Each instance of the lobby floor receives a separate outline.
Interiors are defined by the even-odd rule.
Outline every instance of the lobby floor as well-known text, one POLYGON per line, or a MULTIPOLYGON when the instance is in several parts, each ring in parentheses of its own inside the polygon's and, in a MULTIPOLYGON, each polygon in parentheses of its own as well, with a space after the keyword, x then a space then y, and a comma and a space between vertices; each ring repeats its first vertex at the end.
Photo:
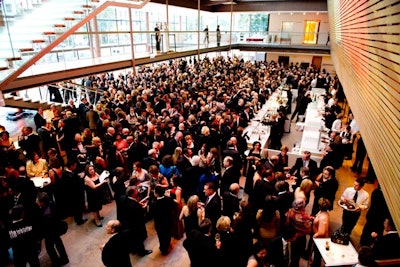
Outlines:
MULTIPOLYGON (((67 266, 73 267, 102 266, 100 246, 106 242, 109 238, 104 227, 98 228, 94 224, 90 214, 84 214, 88 220, 84 225, 78 226, 74 223, 72 218, 67 219, 69 226, 68 232, 62 238, 69 256, 70 262, 67 266)), ((147 223, 148 238, 145 242, 146 249, 152 249, 153 253, 144 257, 140 257, 136 255, 131 255, 131 261, 133 266, 142 267, 154 267, 158 266, 173 267, 177 266, 186 267, 190 267, 190 261, 185 249, 182 245, 184 238, 180 240, 172 240, 172 248, 171 253, 165 256, 161 255, 153 221, 152 220, 147 223)), ((337 192, 333 210, 330 214, 330 231, 332 232, 341 226, 342 209, 338 206, 337 201, 346 187, 353 186, 354 181, 357 177, 350 170, 353 161, 344 161, 343 166, 337 170, 336 175, 339 182, 339 188, 337 192)), ((351 241, 357 250, 359 246, 359 241, 365 221, 365 217, 366 211, 364 211, 351 235, 351 241)), ((115 219, 116 215, 115 206, 115 202, 103 206, 101 213, 105 218, 102 225, 105 225, 108 220, 115 219)), ((292 132, 284 136, 282 143, 292 147, 294 142, 301 140, 301 133, 294 130, 296 124, 292 123, 292 132)), ((46 267, 51 266, 48 256, 43 245, 40 255, 41 266, 46 267)), ((364 189, 371 193, 375 186, 371 184, 365 184, 364 189)), ((7 122, 11 125, 15 127, 15 130, 24 123, 23 122, 7 122)), ((307 261, 302 259, 300 263, 301 267, 307 266, 307 261)), ((365 162, 362 176, 365 176, 367 163, 365 162)), ((314 203, 311 198, 310 203, 314 203)), ((307 207, 309 211, 312 207, 307 207)), ((244 178, 241 182, 244 184, 244 178)))

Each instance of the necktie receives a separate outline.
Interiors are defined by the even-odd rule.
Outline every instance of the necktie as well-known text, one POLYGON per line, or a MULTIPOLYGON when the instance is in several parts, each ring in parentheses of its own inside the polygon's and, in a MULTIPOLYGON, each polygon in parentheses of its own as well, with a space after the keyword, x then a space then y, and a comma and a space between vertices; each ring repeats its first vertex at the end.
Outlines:
POLYGON ((354 203, 358 202, 357 201, 358 195, 358 191, 356 191, 354 196, 353 199, 354 203))
POLYGON ((207 197, 205 205, 207 205, 209 203, 210 199, 210 197, 207 197))
POLYGON ((307 161, 303 161, 303 167, 307 167, 307 161))

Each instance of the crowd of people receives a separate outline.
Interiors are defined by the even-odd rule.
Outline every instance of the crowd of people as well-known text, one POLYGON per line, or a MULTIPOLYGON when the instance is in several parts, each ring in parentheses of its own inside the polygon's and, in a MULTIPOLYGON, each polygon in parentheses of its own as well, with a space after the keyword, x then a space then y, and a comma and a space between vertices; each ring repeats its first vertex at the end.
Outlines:
MULTIPOLYGON (((215 265, 244 266, 298 266, 301 255, 307 257, 306 236, 329 237, 329 216, 338 186, 335 173, 345 159, 351 159, 356 126, 354 119, 349 125, 333 126, 337 117, 343 113, 338 103, 343 93, 338 79, 311 67, 304 69, 298 64, 285 65, 274 62, 251 62, 233 58, 217 57, 213 59, 179 59, 157 64, 138 67, 136 75, 107 73, 85 77, 83 84, 104 92, 96 104, 92 95, 87 95, 75 106, 74 94, 70 96, 69 104, 61 109, 54 105, 45 113, 40 107, 34 118, 36 133, 31 126, 22 127, 17 150, 5 128, 1 130, 1 165, 0 224, 1 234, 10 242, 1 242, 1 259, 7 259, 7 249, 12 245, 15 266, 25 266, 26 262, 38 267, 37 250, 39 240, 47 238, 46 248, 53 264, 62 265, 68 263, 68 257, 59 238, 49 237, 40 230, 38 218, 44 221, 51 211, 53 225, 72 215, 77 225, 85 224, 84 211, 91 211, 95 226, 102 227, 101 206, 115 199, 117 218, 107 224, 107 232, 114 235, 103 248, 103 261, 106 266, 131 266, 126 256, 133 252, 143 256, 153 253, 142 245, 147 236, 145 221, 153 218, 162 255, 169 254, 171 237, 179 239, 186 235, 184 245, 193 266, 215 265), (281 152, 278 156, 264 157, 260 142, 255 142, 249 152, 244 129, 275 90, 285 90, 298 89, 298 102, 295 113, 304 114, 302 104, 309 101, 312 83, 327 90, 325 117, 326 127, 330 129, 330 135, 320 167, 311 158, 311 154, 305 150, 294 166, 288 166, 288 147, 279 143, 284 131, 282 123, 291 112, 290 101, 288 106, 281 106, 277 116, 273 116, 269 124, 276 129, 274 148, 280 148, 281 152), (239 201, 239 178, 246 175, 245 191, 249 199, 239 201), (48 177, 51 181, 38 190, 29 178, 48 177), (43 195, 45 205, 36 204, 38 193, 43 195), (306 214, 305 206, 313 203, 312 214, 306 214), (310 192, 313 188, 317 197, 310 204, 310 192), (286 244, 292 244, 291 255, 287 256, 286 244), (8 235, 9 231, 16 228, 25 230, 15 230, 16 235, 8 235), (20 254, 22 244, 29 253, 20 254), (112 258, 113 253, 124 256, 112 258)), ((353 198, 354 190, 347 190, 341 198, 345 202, 353 198)), ((365 194, 354 202, 364 206, 368 198, 365 194)), ((344 219, 344 227, 350 234, 355 219, 348 225, 344 219)), ((358 181, 356 192, 362 188, 362 182, 358 181)))

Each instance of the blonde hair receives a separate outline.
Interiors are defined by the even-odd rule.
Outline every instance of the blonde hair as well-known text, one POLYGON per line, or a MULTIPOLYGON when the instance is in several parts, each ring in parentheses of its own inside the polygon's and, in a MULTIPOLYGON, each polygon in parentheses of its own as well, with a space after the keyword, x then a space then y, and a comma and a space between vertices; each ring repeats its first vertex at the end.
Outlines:
POLYGON ((229 231, 231 227, 231 219, 227 216, 221 216, 217 221, 216 225, 216 229, 219 231, 224 232, 229 231))
POLYGON ((309 179, 305 179, 301 182, 300 186, 300 190, 301 190, 306 193, 309 193, 311 191, 313 184, 313 182, 309 179))
POLYGON ((190 215, 193 211, 197 210, 197 204, 199 201, 199 197, 197 195, 193 195, 191 196, 190 196, 187 202, 187 205, 189 212, 190 215))

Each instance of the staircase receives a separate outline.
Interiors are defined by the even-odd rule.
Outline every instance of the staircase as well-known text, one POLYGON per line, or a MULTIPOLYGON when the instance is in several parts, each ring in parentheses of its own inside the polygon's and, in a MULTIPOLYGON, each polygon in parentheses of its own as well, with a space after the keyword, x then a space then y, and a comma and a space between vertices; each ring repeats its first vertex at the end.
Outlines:
MULTIPOLYGON (((94 0, 46 0, 46 2, 37 7, 28 14, 25 14, 23 18, 7 24, 5 28, 0 26, 0 85, 6 84, 7 80, 11 80, 15 79, 25 71, 29 74, 27 68, 33 64, 41 64, 48 63, 55 53, 49 52, 57 50, 62 53, 65 45, 69 45, 71 50, 76 49, 74 41, 68 42, 73 33, 81 31, 85 31, 87 21, 101 13, 105 8, 110 7, 141 8, 151 0, 116 1, 94 0), (92 12, 98 7, 97 11, 92 12), (9 45, 11 39, 11 45, 9 45)), ((50 101, 48 94, 47 86, 38 87, 11 93, 4 93, 4 87, 0 86, 0 105, 22 108, 36 109, 40 106, 47 106, 51 104, 63 105, 67 104, 67 99, 63 96, 60 104, 50 101)), ((94 97, 94 103, 100 91, 80 86, 76 86, 78 96, 84 92, 94 97)), ((57 90, 65 94, 65 89, 61 82, 56 84, 57 90)))
POLYGON ((40 4, 36 4, 33 9, 25 11, 23 15, 19 17, 14 14, 7 16, 7 10, 3 7, 2 15, 5 20, 5 25, 0 27, 0 80, 16 69, 43 48, 53 41, 59 35, 60 35, 91 11, 99 4, 98 0, 91 1, 89 0, 44 0, 40 4))

